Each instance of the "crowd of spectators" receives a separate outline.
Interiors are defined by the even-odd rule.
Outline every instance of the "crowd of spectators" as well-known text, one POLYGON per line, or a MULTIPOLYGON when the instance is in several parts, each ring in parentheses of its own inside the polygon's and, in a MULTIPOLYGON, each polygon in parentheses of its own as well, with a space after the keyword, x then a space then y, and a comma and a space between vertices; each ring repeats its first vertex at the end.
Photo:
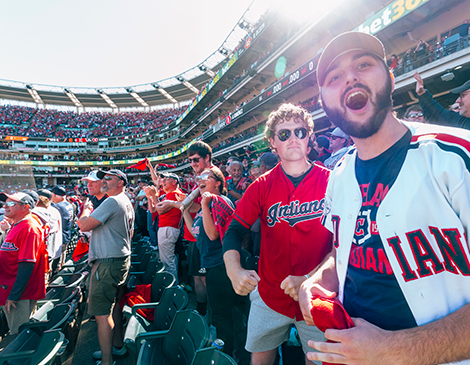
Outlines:
POLYGON ((156 131, 176 120, 183 112, 185 108, 163 109, 148 112, 122 112, 118 113, 102 112, 90 112, 78 113, 71 111, 63 111, 48 109, 38 109, 20 106, 11 106, 5 105, 0 107, 0 135, 16 135, 32 137, 59 138, 91 138, 110 137, 126 135, 138 135, 144 131, 156 131))
POLYGON ((434 38, 426 41, 421 39, 417 41, 415 46, 408 48, 403 54, 392 54, 391 58, 388 60, 388 64, 396 77, 397 76, 409 72, 426 64, 442 58, 468 47, 469 43, 469 27, 468 20, 466 20, 460 26, 449 31, 447 35, 442 35, 441 39, 434 38))

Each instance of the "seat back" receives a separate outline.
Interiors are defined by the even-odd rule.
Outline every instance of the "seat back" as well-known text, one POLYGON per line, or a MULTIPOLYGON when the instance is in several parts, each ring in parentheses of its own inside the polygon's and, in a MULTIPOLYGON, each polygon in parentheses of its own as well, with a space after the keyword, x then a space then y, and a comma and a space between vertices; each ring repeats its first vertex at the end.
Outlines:
POLYGON ((163 272, 164 268, 164 264, 159 260, 151 260, 147 266, 145 272, 142 277, 141 282, 138 284, 148 284, 152 283, 153 277, 159 272, 163 272))
POLYGON ((187 310, 177 312, 177 313, 168 333, 164 338, 163 343, 163 353, 164 357, 169 363, 177 365, 190 365, 194 356, 196 351, 204 347, 207 342, 209 334, 207 323, 201 315, 194 311, 187 310))
POLYGON ((207 364, 216 365, 236 365, 237 363, 233 358, 226 354, 218 350, 214 347, 206 347, 208 348, 203 348, 197 351, 192 361, 191 365, 209 365, 207 364))
POLYGON ((152 330, 165 330, 169 329, 175 317, 177 312, 185 308, 188 302, 188 294, 182 289, 178 287, 171 287, 164 290, 160 301, 155 311, 153 326, 152 330))
POLYGON ((175 284, 175 278, 173 274, 164 271, 154 275, 151 285, 151 302, 154 303, 159 302, 165 289, 171 287, 175 284))
POLYGON ((23 324, 19 327, 19 333, 26 329, 34 330, 40 337, 43 332, 47 330, 58 329, 63 329, 68 320, 74 313, 77 308, 77 303, 62 303, 55 306, 47 315, 48 318, 44 319, 41 321, 35 321, 27 322, 23 324))
POLYGON ((34 331, 26 330, 22 332, 9 344, 0 353, 0 365, 25 365, 29 364, 34 365, 47 365, 53 363, 58 352, 63 343, 65 338, 64 334, 57 330, 46 331, 39 337, 34 331))

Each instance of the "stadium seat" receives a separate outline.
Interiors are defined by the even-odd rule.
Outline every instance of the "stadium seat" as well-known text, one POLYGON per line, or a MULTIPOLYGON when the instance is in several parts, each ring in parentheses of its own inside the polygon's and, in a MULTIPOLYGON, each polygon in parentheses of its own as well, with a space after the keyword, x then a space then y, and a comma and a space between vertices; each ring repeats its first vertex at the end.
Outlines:
POLYGON ((53 363, 59 353, 63 350, 63 346, 66 341, 63 333, 58 329, 47 331, 39 335, 37 332, 30 329, 26 329, 19 334, 13 341, 6 346, 0 354, 0 365, 48 365, 53 363))
POLYGON ((19 332, 28 329, 37 332, 39 335, 45 331, 49 330, 58 329, 62 330, 69 319, 74 316, 77 308, 77 303, 62 303, 57 305, 48 312, 43 315, 42 320, 39 321, 35 318, 31 318, 31 321, 23 324, 19 327, 19 332))
POLYGON ((208 348, 203 348, 197 351, 195 355, 191 364, 192 365, 236 365, 237 363, 233 358, 226 354, 218 350, 214 347, 206 347, 208 348))
POLYGON ((188 294, 182 289, 178 287, 172 287, 164 290, 160 301, 156 303, 135 304, 132 308, 132 315, 128 322, 124 337, 124 342, 129 350, 135 355, 137 356, 137 350, 135 342, 137 336, 141 333, 151 332, 164 330, 168 330, 177 312, 185 308, 188 302, 188 294), (143 309, 154 309, 154 320, 152 323, 148 321, 138 312, 143 309))
POLYGON ((197 350, 203 348, 207 343, 209 332, 207 324, 203 317, 195 311, 187 310, 177 312, 169 330, 147 333, 143 333, 137 336, 136 343, 139 353, 137 361, 137 365, 151 364, 158 365, 162 364, 183 365, 190 365, 197 350))
POLYGON ((164 271, 165 267, 161 261, 157 260, 151 260, 147 265, 143 272, 129 272, 128 288, 135 288, 136 285, 151 284, 155 275, 164 271))

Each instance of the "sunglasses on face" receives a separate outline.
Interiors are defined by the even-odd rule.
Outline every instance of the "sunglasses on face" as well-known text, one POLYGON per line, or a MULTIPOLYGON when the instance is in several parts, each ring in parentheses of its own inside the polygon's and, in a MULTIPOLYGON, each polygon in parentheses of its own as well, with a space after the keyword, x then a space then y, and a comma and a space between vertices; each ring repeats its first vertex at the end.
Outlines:
POLYGON ((22 203, 14 201, 8 201, 10 202, 7 202, 4 204, 8 207, 12 207, 18 204, 22 205, 22 203))
POLYGON ((188 158, 188 160, 190 164, 193 163, 198 163, 201 157, 195 157, 193 158, 188 158))
POLYGON ((330 137, 329 135, 329 139, 332 140, 340 139, 344 139, 344 138, 336 136, 331 135, 330 137))
POLYGON ((218 180, 218 179, 210 174, 206 173, 196 177, 196 181, 198 182, 203 181, 207 181, 210 179, 208 178, 213 178, 214 180, 218 180))
POLYGON ((423 117, 423 113, 410 113, 408 116, 408 117, 413 118, 423 117))
POLYGON ((276 135, 279 139, 282 142, 287 141, 290 137, 292 133, 293 132, 298 139, 303 139, 307 137, 308 133, 307 129, 302 127, 303 128, 297 128, 293 130, 285 129, 280 130, 276 135))

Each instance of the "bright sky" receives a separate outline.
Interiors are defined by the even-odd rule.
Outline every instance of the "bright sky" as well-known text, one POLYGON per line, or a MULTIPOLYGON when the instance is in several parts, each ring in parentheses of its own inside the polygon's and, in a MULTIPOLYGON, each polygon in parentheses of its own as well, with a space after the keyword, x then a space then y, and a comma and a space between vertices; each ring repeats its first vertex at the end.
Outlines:
POLYGON ((0 79, 68 87, 105 87, 130 86, 158 81, 182 73, 199 64, 219 48, 250 4, 252 0, 223 1, 217 0, 73 0, 16 0, 0 2, 0 79))

